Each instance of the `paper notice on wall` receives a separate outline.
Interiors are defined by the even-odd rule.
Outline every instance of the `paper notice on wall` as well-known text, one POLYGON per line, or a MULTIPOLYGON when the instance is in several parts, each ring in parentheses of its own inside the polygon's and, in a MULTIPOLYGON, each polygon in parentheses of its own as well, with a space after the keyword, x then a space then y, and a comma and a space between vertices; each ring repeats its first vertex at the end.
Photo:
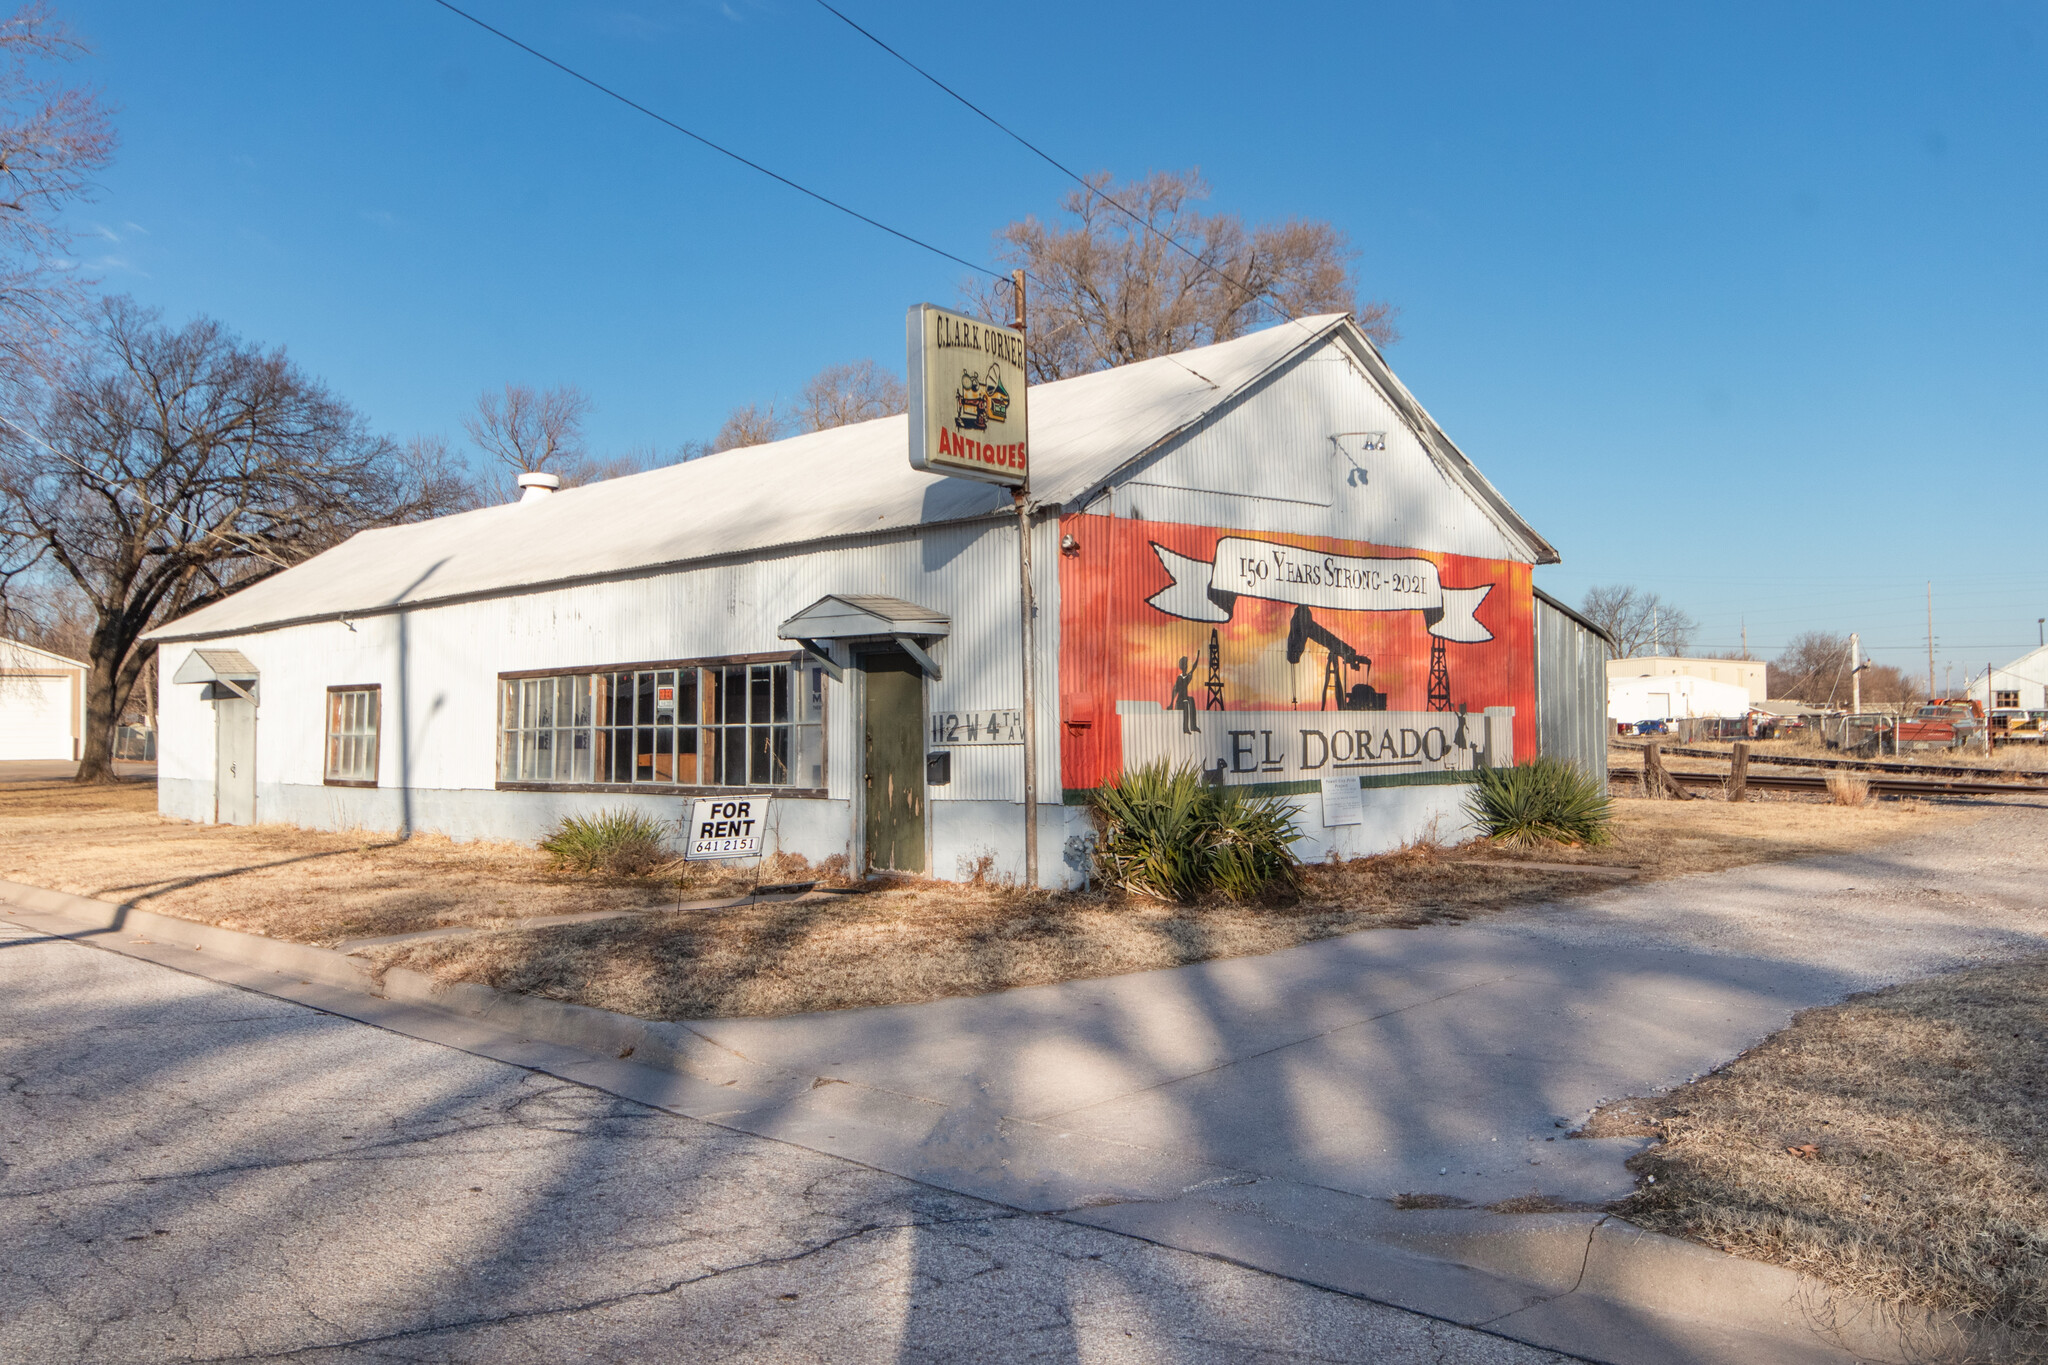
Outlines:
POLYGON ((1323 811, 1323 823, 1325 827, 1363 824, 1362 788, 1356 775, 1347 774, 1340 776, 1326 776, 1320 779, 1323 811))

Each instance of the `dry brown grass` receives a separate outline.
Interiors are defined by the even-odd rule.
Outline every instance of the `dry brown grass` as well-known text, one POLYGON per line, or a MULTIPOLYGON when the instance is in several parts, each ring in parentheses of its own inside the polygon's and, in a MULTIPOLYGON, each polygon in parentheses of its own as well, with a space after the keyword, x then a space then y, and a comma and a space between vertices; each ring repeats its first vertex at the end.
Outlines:
POLYGON ((1612 844, 1516 853, 1477 843, 1450 849, 1432 841, 1391 855, 1309 867, 1302 896, 1290 905, 1159 905, 1110 896, 1030 893, 993 883, 912 882, 864 894, 709 910, 676 910, 679 895, 705 900, 817 875, 798 858, 770 859, 757 869, 695 864, 685 893, 664 878, 606 880, 554 872, 542 853, 524 846, 325 833, 280 826, 206 827, 157 817, 147 785, 89 789, 49 783, 0 785, 0 877, 76 892, 209 923, 320 945, 456 926, 490 931, 366 950, 377 961, 657 1018, 762 1015, 917 1001, 1259 953, 1358 930, 1449 922, 1615 886, 1611 868, 1655 878, 1828 852, 1916 833, 1951 815, 1905 802, 1863 808, 1619 800, 1612 844), (579 925, 521 925, 531 918, 615 910, 627 916, 579 925))
MULTIPOLYGON (((502 925, 530 916, 671 904, 678 895, 673 882, 576 878, 553 871, 544 855, 523 844, 456 841, 434 834, 400 842, 382 833, 310 831, 287 825, 202 826, 156 815, 154 785, 146 782, 84 788, 53 781, 0 784, 0 878, 86 895, 225 927, 329 946, 341 940, 457 925, 502 925)), ((731 873, 697 873, 690 895, 727 895, 742 880, 731 873)))
POLYGON ((923 1001, 1261 953, 1357 930, 1441 922, 1613 885, 1613 878, 1553 868, 1520 868, 1511 860, 1423 849, 1308 868, 1304 897, 1291 904, 1240 905, 1221 900, 1179 906, 1110 893, 1056 895, 993 884, 914 882, 864 895, 661 914, 446 939, 371 951, 376 961, 431 973, 443 981, 471 981, 656 1018, 760 1016, 923 1001))
POLYGON ((1377 857, 1310 866, 1297 903, 1239 906, 1223 901, 1177 906, 1105 894, 1057 896, 994 885, 918 883, 859 897, 641 916, 589 924, 516 930, 376 950, 377 961, 431 973, 442 981, 470 981, 658 1018, 759 1016, 922 1001, 1261 953, 1350 932, 1450 922, 1603 889, 1618 882, 1601 868, 1630 869, 1640 877, 1672 876, 1850 848, 1918 832, 1950 816, 1897 804, 1857 811, 1821 806, 1773 810, 1749 806, 1619 800, 1612 844, 1515 854, 1478 843, 1451 848, 1433 842, 1377 857))
POLYGON ((2048 1361, 2048 958, 1958 972, 1803 1012, 1784 1030, 1714 1074, 1662 1097, 1610 1106, 1588 1131, 1659 1133, 1663 1141, 1631 1162, 1639 1174, 1656 1177, 1622 1208, 1643 1226, 1812 1273, 1860 1298, 1968 1316, 2001 1335, 1997 1360, 2048 1361))
POLYGON ((1870 799, 1871 783, 1869 778, 1858 773, 1843 771, 1829 771, 1824 776, 1825 787, 1834 805, 1857 807, 1865 805, 1870 799))

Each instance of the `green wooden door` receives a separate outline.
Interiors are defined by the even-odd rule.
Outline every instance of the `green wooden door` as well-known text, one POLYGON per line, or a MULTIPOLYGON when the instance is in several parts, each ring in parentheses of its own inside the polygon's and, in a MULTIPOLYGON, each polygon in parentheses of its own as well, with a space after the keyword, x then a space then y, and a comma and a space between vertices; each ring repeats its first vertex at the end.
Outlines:
POLYGON ((924 855, 923 675, 917 664, 903 651, 892 649, 861 654, 859 662, 865 676, 865 841, 867 865, 872 869, 923 873, 924 855))

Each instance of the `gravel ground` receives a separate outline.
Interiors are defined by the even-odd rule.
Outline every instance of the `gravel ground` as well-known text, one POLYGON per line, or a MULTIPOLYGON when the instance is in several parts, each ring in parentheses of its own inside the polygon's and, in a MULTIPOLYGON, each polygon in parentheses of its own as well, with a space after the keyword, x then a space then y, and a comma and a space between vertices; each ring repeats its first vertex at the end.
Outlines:
POLYGON ((536 1074, 74 943, 50 941, 0 923, 0 1360, 26 1362, 301 1361, 305 1362, 822 1361, 1440 1362, 1535 1365, 1562 1357, 1233 1265, 935 1190, 846 1160, 733 1132, 536 1074))
POLYGON ((1629 886, 1570 903, 1509 912, 1488 921, 1491 927, 1565 944, 1701 951, 1826 967, 1865 989, 1984 963, 2007 961, 2048 950, 2048 796, 1947 803, 1979 814, 1882 847, 1785 863, 1760 864, 1702 876, 1629 886))

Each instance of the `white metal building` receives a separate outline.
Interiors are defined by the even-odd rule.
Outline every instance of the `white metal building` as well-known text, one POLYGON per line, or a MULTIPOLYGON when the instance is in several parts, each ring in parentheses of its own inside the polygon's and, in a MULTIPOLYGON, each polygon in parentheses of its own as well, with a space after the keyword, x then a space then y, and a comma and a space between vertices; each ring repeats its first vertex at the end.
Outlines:
POLYGON ((1645 720, 1669 720, 1689 718, 1740 719, 1752 708, 1749 691, 1737 683, 1716 681, 1680 674, 1669 675, 1617 677, 1609 679, 1609 717, 1616 722, 1633 724, 1645 720))
POLYGON ((1759 704, 1767 699, 1767 663, 1759 660, 1697 658, 1652 655, 1613 659, 1607 663, 1607 675, 1610 679, 1683 676, 1699 678, 1718 683, 1732 683, 1745 687, 1751 704, 1759 704))
POLYGON ((2002 666, 1994 666, 1969 689, 1968 695, 1991 709, 2048 710, 2048 648, 2038 648, 2002 666))
MULTIPOLYGON (((1003 488, 911 470, 900 415, 419 524, 371 532, 155 632, 167 673, 160 718, 160 808, 175 817, 535 839, 564 814, 632 804, 671 818, 682 796, 743 788, 775 794, 771 848, 947 877, 986 854, 1012 876, 1022 868, 1018 518, 1003 488)), ((1041 880, 1071 884, 1086 864, 1084 792, 1123 763, 1164 757, 1304 800, 1305 856, 1385 850, 1437 822, 1456 830, 1472 766, 1534 752, 1530 566, 1557 556, 1437 427, 1348 317, 1293 322, 1203 349, 1047 385, 1030 393, 1041 880), (1243 547, 1318 558, 1333 585, 1225 593, 1198 581, 1243 547), (1338 769, 1364 789, 1364 816, 1329 824, 1319 798, 1338 769)))
POLYGON ((83 662, 11 640, 0 640, 0 760, 76 760, 79 756, 84 682, 88 666, 83 662))

